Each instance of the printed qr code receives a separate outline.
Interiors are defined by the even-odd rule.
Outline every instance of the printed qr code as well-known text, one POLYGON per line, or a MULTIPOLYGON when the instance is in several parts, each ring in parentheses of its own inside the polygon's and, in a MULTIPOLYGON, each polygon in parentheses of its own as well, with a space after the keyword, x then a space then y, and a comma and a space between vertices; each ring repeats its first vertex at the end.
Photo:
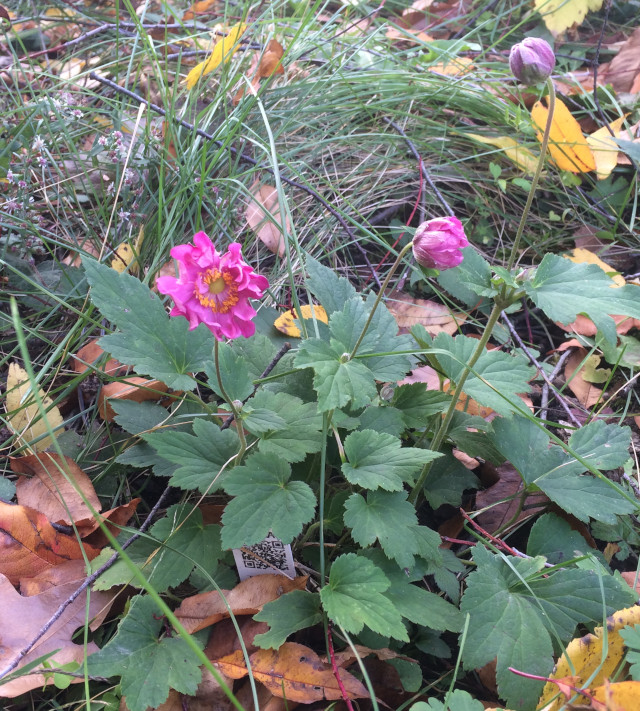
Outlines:
POLYGON ((275 568, 279 570, 288 570, 288 566, 286 546, 279 539, 270 536, 259 543, 252 546, 247 546, 247 551, 241 550, 242 562, 246 568, 258 570, 264 569, 275 568))

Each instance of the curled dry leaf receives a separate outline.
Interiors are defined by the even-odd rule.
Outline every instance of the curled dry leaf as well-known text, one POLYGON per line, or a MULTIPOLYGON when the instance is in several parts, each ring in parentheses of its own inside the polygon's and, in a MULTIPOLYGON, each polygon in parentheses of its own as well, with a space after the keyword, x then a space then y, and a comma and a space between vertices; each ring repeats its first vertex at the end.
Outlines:
POLYGON ((0 572, 14 584, 18 584, 21 578, 32 577, 45 570, 71 559, 81 559, 86 556, 90 561, 99 554, 100 550, 87 544, 80 543, 74 535, 68 535, 55 529, 45 515, 29 507, 7 504, 0 501, 0 572))
POLYGON ((585 407, 590 408, 594 405, 601 399, 603 391, 592 384, 594 379, 598 379, 594 374, 600 362, 600 356, 594 354, 588 357, 588 351, 584 348, 576 348, 576 350, 570 355, 565 364, 564 375, 569 387, 581 404, 585 407), (586 379, 591 377, 591 382, 586 379))
MULTIPOLYGON (((335 700, 343 698, 331 666, 322 662, 318 655, 310 648, 293 642, 285 642, 278 650, 258 650, 249 656, 253 677, 262 683, 275 696, 282 697, 295 702, 310 703, 323 700, 335 700)), ((213 663, 217 669, 230 678, 238 679, 247 675, 248 671, 242 650, 238 650, 213 663)), ((342 671, 339 676, 349 699, 365 698, 369 695, 363 684, 347 671, 342 671)))
POLYGON ((274 74, 284 74, 284 67, 281 62, 284 52, 282 45, 276 39, 271 39, 268 44, 258 66, 257 75, 260 78, 270 77, 274 74))
POLYGON ((223 63, 227 63, 239 48, 239 39, 247 28, 246 24, 240 23, 230 28, 227 35, 216 42, 209 57, 205 61, 198 64, 190 71, 185 79, 187 89, 190 90, 197 84, 200 79, 213 71, 223 63))
MULTIPOLYGON (((103 350, 98 344, 99 339, 94 339, 81 348, 73 358, 73 366, 74 372, 81 374, 89 368, 89 365, 94 365, 105 355, 103 350)), ((115 359, 111 358, 98 370, 107 375, 113 376, 124 373, 128 370, 128 366, 122 364, 115 359)))
POLYGON ((416 324, 422 324, 429 334, 434 336, 441 332, 453 335, 458 332, 459 327, 465 322, 468 315, 460 312, 454 313, 445 305, 435 301, 415 298, 400 292, 392 292, 386 302, 387 307, 398 323, 400 334, 407 333, 416 324))
POLYGON ((290 228, 288 216, 286 220, 286 233, 282 229, 280 209, 277 192, 274 186, 261 184, 257 181, 249 188, 252 198, 247 207, 245 214, 246 221, 259 238, 271 252, 283 257, 285 253, 285 234, 289 232, 290 228))
POLYGON ((38 395, 42 403, 44 412, 39 407, 30 383, 28 373, 16 363, 11 363, 9 367, 5 397, 8 427, 19 437, 20 443, 26 444, 31 451, 39 452, 44 450, 53 444, 53 438, 46 433, 50 430, 62 427, 64 421, 60 412, 53 402, 42 390, 38 388, 38 395))
POLYGON ((68 525, 75 521, 83 518, 92 517, 89 505, 98 512, 102 507, 90 479, 73 460, 67 457, 62 458, 56 453, 40 453, 11 459, 11 470, 20 475, 16 485, 18 504, 37 510, 53 522, 68 525))
POLYGON ((98 412, 105 421, 112 422, 115 416, 115 412, 109 402, 110 399, 124 400, 136 402, 155 401, 162 400, 167 394, 169 389, 167 385, 159 380, 152 380, 137 376, 132 376, 120 381, 115 381, 103 386, 98 397, 98 412))
POLYGON ((262 609, 263 605, 293 590, 304 590, 306 586, 307 576, 297 577, 293 580, 284 575, 266 574, 252 577, 240 583, 230 591, 222 591, 226 599, 226 603, 217 591, 206 592, 185 599, 175 613, 178 619, 188 632, 192 634, 211 625, 229 616, 229 607, 235 615, 253 615, 262 609))
POLYGON ((95 518, 82 519, 74 522, 81 538, 88 544, 98 548, 102 548, 110 543, 106 535, 100 527, 100 521, 102 521, 110 532, 116 537, 121 533, 121 527, 127 525, 130 520, 133 516, 141 499, 137 497, 126 504, 121 505, 102 514, 99 521, 95 518))
MULTIPOLYGON (((500 478, 497 482, 488 488, 477 493, 475 503, 475 509, 487 509, 474 518, 480 525, 491 534, 513 519, 519 508, 519 500, 523 487, 522 478, 516 469, 508 462, 496 467, 500 478)), ((544 494, 538 493, 527 497, 526 510, 521 511, 515 523, 534 516, 542 511, 548 500, 544 494)))
MULTIPOLYGON (((0 647, 0 667, 3 668, 11 662, 28 641, 32 639, 45 623, 49 621, 53 613, 80 586, 77 580, 58 585, 36 595, 25 597, 19 594, 4 575, 0 575, 0 628, 2 632, 2 643, 0 647)), ((53 652, 53 666, 59 667, 73 661, 82 663, 85 654, 95 653, 99 648, 92 642, 76 644, 71 641, 76 629, 84 627, 87 611, 87 595, 89 620, 99 614, 103 616, 113 601, 114 595, 109 593, 89 591, 77 597, 34 645, 20 663, 19 668, 48 653, 53 652)), ((32 689, 41 688, 54 682, 52 676, 35 673, 31 673, 0 686, 0 697, 12 698, 32 689)), ((83 682, 81 678, 72 679, 72 683, 83 682)))

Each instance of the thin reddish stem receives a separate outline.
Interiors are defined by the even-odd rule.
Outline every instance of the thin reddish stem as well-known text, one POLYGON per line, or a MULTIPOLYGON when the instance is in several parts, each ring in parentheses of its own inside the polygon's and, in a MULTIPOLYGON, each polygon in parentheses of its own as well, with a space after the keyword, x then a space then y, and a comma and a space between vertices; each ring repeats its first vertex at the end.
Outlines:
MULTIPOLYGON (((423 191, 423 170, 422 172, 423 162, 421 157, 419 163, 419 189, 413 209, 406 223, 406 227, 410 225, 417 210, 423 191)), ((376 272, 380 269, 390 255, 392 250, 395 248, 405 234, 403 231, 391 246, 382 259, 376 267, 376 272)), ((370 282, 371 276, 365 281, 365 286, 370 282)))
POLYGON ((333 672, 338 684, 339 689, 342 697, 347 706, 348 711, 354 711, 353 706, 340 677, 339 670, 335 658, 332 635, 332 626, 330 622, 328 622, 327 629, 328 650, 333 672))
POLYGON ((484 536, 485 536, 497 546, 505 550, 515 557, 522 557, 522 555, 520 554, 499 538, 497 538, 480 526, 461 508, 459 510, 462 516, 469 522, 471 526, 484 536))

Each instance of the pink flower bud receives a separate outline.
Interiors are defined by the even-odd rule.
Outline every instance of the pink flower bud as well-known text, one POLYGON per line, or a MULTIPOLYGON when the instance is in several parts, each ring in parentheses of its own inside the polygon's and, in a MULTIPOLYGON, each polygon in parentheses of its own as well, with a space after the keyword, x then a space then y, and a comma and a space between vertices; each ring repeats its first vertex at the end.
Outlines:
POLYGON ((539 38, 527 37, 520 43, 513 46, 510 51, 509 62, 511 71, 517 80, 527 85, 532 85, 547 79, 551 74, 555 66, 556 59, 552 47, 544 40, 539 38))
POLYGON ((460 250, 466 247, 469 243, 461 223, 456 217, 447 217, 443 218, 436 218, 423 223, 417 228, 413 242, 413 253, 418 263, 425 268, 434 268, 443 270, 458 266, 463 260, 463 256, 460 250))

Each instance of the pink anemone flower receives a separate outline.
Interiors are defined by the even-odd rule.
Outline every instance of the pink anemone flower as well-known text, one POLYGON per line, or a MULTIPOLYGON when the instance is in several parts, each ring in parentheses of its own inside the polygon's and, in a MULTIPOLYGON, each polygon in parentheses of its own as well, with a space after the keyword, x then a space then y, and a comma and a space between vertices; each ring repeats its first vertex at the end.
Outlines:
POLYGON ((170 316, 182 316, 188 319, 191 331, 203 322, 218 340, 252 336, 255 332, 255 325, 251 320, 257 315, 250 303, 250 299, 260 299, 269 285, 266 278, 255 273, 252 267, 242 259, 240 243, 232 243, 224 254, 219 254, 208 236, 202 231, 194 235, 193 243, 176 246, 171 251, 171 255, 178 263, 179 277, 163 276, 157 279, 156 285, 159 292, 170 296, 175 304, 170 312, 170 316))

